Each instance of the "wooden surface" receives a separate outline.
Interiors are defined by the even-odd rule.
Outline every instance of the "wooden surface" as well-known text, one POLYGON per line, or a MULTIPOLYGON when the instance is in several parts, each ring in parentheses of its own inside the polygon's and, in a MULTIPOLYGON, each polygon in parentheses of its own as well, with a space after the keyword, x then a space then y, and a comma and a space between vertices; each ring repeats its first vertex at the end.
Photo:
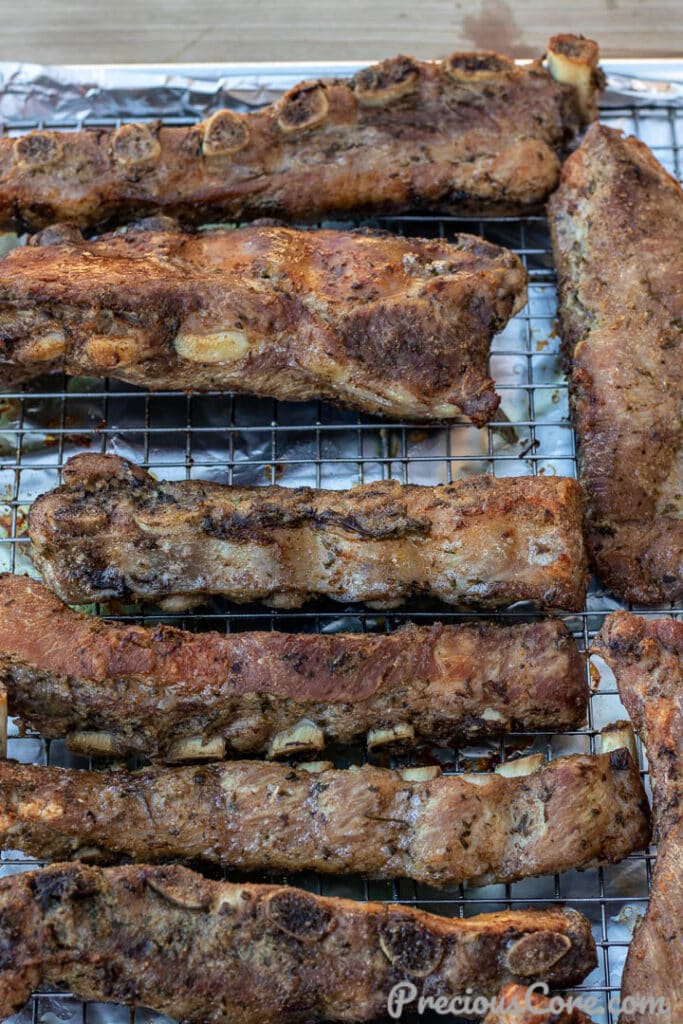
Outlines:
POLYGON ((0 0, 3 21, 0 31, 0 59, 58 63, 123 62, 224 62, 237 61, 373 59, 402 51, 421 57, 438 57, 456 49, 493 48, 517 57, 537 56, 550 35, 560 31, 577 31, 597 39, 605 56, 683 56, 683 0, 593 0, 576 0, 571 5, 545 0, 412 0, 371 0, 285 0, 278 3, 259 0, 103 0, 0 0))

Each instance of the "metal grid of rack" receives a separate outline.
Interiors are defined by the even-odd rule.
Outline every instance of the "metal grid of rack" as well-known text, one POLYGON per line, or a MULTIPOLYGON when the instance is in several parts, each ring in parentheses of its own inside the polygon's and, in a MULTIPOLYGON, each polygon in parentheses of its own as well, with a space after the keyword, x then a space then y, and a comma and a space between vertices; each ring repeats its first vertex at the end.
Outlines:
MULTIPOLYGON (((575 447, 555 322, 556 297, 546 221, 543 217, 474 220, 405 216, 372 221, 400 234, 451 238, 458 230, 476 233, 516 251, 524 261, 530 275, 529 304, 494 341, 491 364, 505 415, 481 431, 464 421, 448 427, 411 426, 348 413, 316 402, 297 404, 211 394, 190 396, 169 392, 150 394, 113 381, 49 378, 40 387, 0 395, 0 571, 33 572, 27 557, 26 516, 33 498, 60 482, 61 467, 70 455, 83 450, 115 452, 140 462, 162 478, 207 478, 227 483, 301 485, 340 488, 387 477, 413 483, 439 483, 482 471, 499 475, 555 474, 576 475, 575 447)), ((582 910, 591 919, 599 953, 598 966, 577 991, 595 996, 594 1018, 602 1024, 617 1024, 609 1001, 617 995, 633 921, 646 906, 653 856, 652 849, 617 866, 477 889, 452 888, 440 892, 403 881, 395 883, 303 875, 285 879, 321 893, 404 902, 450 916, 563 901, 582 910)), ((274 611, 258 606, 227 606, 216 602, 201 614, 167 615, 124 606, 89 610, 125 620, 171 622, 193 630, 273 628, 289 631, 392 630, 406 621, 454 621, 475 615, 423 603, 387 613, 370 612, 360 607, 319 603, 298 611, 274 611)), ((541 750, 550 758, 566 753, 595 750, 595 736, 603 725, 625 715, 607 672, 592 697, 588 727, 569 734, 516 734, 497 742, 455 750, 417 750, 412 759, 437 756, 446 771, 490 769, 495 763, 522 751, 541 750)), ((683 110, 664 106, 608 108, 602 121, 630 132, 647 142, 667 169, 680 177, 679 140, 683 139, 683 110)), ((162 1020, 157 1015, 101 1004, 83 1004, 67 994, 38 994, 13 1022, 104 1022, 162 1020)), ((9 754, 23 762, 84 766, 86 762, 67 753, 62 742, 47 743, 33 734, 20 737, 10 728, 9 754)), ((616 602, 593 583, 584 612, 564 617, 583 650, 616 602)), ((36 866, 12 851, 2 854, 0 875, 36 866)), ((529 608, 518 607, 496 617, 501 621, 530 616, 529 608)), ((342 764, 367 756, 360 748, 338 753, 342 764)), ((11 135, 38 125, 18 121, 5 127, 11 135)))

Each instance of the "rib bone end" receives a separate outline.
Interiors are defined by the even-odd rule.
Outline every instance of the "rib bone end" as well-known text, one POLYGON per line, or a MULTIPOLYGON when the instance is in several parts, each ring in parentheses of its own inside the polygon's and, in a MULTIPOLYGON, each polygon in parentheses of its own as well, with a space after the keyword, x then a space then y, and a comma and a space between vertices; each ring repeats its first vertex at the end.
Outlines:
POLYGON ((353 90, 358 101, 365 106, 385 106, 415 91, 419 83, 419 67, 411 57, 399 56, 364 69, 356 74, 352 80, 353 90))
POLYGON ((324 121, 327 116, 329 106, 325 86, 318 82, 307 82, 299 85, 290 90, 282 99, 278 125, 284 133, 291 134, 315 127, 324 121))
POLYGON ((500 764, 495 767, 495 773, 504 777, 515 778, 527 776, 532 774, 541 768, 546 763, 543 753, 536 753, 500 764))
POLYGON ((464 52, 454 52, 445 60, 444 65, 447 74, 454 80, 460 82, 478 82, 497 78, 514 70, 514 62, 506 57, 490 51, 472 53, 464 52))
POLYGON ((293 727, 278 733, 271 740, 267 753, 268 759, 276 759, 311 752, 317 752, 324 749, 325 743, 323 731, 314 723, 307 719, 303 719, 293 727))
POLYGON ((583 124, 588 124, 596 119, 598 107, 598 95, 602 82, 602 76, 598 69, 598 47, 596 43, 580 36, 568 35, 557 35, 550 40, 547 56, 547 66, 553 78, 560 83, 573 86, 576 91, 578 108, 583 124))
POLYGON ((405 768, 400 770, 401 778, 407 781, 420 783, 432 781, 441 776, 442 772, 440 765, 425 765, 405 768))
POLYGON ((138 167, 156 162, 161 154, 161 148, 158 138, 148 124, 124 124, 115 131, 112 140, 112 150, 115 161, 125 167, 138 167))
POLYGON ((204 124, 202 151, 205 157, 223 156, 233 154, 245 148, 249 140, 249 127, 245 117, 230 110, 219 110, 210 117, 204 124))
POLYGON ((86 730, 69 732, 66 737, 66 745, 71 752, 85 756, 100 757, 116 757, 121 756, 122 750, 116 736, 111 733, 86 730))
POLYGON ((221 760, 225 758, 226 750, 226 744, 223 737, 217 736, 207 739, 200 735, 180 739, 171 744, 165 759, 168 763, 196 760, 221 760))
POLYGON ((538 931, 524 936, 515 942, 508 951, 506 957, 506 965, 512 974, 519 977, 530 978, 547 971, 562 959, 571 949, 572 943, 568 936, 561 933, 549 931, 538 931))
POLYGON ((600 741, 600 753, 608 753, 621 749, 627 749, 635 765, 639 764, 638 754, 634 731, 630 722, 624 721, 618 721, 607 726, 601 730, 600 741))
POLYGON ((366 742, 368 751, 372 751, 382 747, 398 745, 412 745, 415 741, 415 734, 414 727, 407 723, 399 723, 394 726, 384 729, 370 729, 367 734, 367 738, 366 742))

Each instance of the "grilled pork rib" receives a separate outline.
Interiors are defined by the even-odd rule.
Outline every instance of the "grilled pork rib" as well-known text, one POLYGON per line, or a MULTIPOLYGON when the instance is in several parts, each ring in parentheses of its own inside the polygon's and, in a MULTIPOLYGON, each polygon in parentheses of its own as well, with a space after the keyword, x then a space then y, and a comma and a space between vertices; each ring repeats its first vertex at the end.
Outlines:
POLYGON ((78 998, 140 1004, 185 1021, 212 1024, 276 1024, 326 1020, 363 1021, 385 1016, 390 989, 401 980, 411 980, 424 995, 461 996, 469 986, 478 993, 493 995, 508 981, 544 980, 556 987, 581 981, 597 962, 589 920, 573 910, 509 911, 464 919, 448 919, 405 907, 321 897, 295 889, 265 885, 241 885, 212 881, 179 866, 132 866, 102 869, 76 864, 62 864, 0 880, 0 1012, 4 1018, 24 1004, 33 989, 44 983, 67 985, 78 998))
POLYGON ((45 244, 16 248, 0 261, 0 386, 5 388, 48 372, 116 378, 153 389, 224 390, 294 400, 320 398, 373 413, 415 420, 449 419, 465 411, 480 427, 490 418, 499 404, 487 367, 491 338, 526 301, 526 273, 517 255, 471 236, 458 236, 454 243, 335 231, 304 232, 275 226, 185 233, 164 226, 137 229, 87 242, 58 231, 43 232, 45 244))
POLYGON ((597 755, 570 755, 539 766, 535 755, 501 766, 502 773, 439 776, 439 768, 425 767, 394 771, 368 766, 338 770, 323 764, 301 768, 251 761, 185 767, 103 772, 62 769, 0 761, 0 842, 3 849, 15 849, 43 860, 93 859, 111 862, 126 857, 143 863, 174 859, 203 861, 248 871, 317 871, 336 874, 353 872, 381 878, 406 877, 431 886, 466 883, 478 886, 619 861, 649 842, 649 808, 638 769, 624 747, 597 755))
POLYGON ((314 595, 393 608, 411 595, 428 594, 450 603, 497 607, 525 599, 574 611, 583 607, 587 580, 581 526, 581 490, 572 479, 471 477, 442 487, 402 486, 392 480, 359 486, 348 491, 224 486, 205 481, 158 482, 141 468, 115 456, 84 454, 70 459, 64 468, 64 485, 37 498, 28 517, 32 557, 47 584, 65 600, 75 604, 128 596, 177 608, 191 607, 214 593, 239 602, 262 600, 277 607, 297 607, 314 595))
POLYGON ((562 336, 571 365, 570 387, 579 446, 581 478, 587 498, 587 545, 603 581, 622 598, 648 604, 679 600, 683 595, 683 499, 681 404, 683 397, 683 248, 683 190, 641 142, 595 124, 563 168, 561 185, 548 206, 559 280, 562 336))
POLYGON ((647 912, 634 933, 622 980, 622 998, 664 1000, 668 1008, 667 1012, 625 1012, 620 1017, 620 1024, 679 1024, 683 1017, 683 854, 683 646, 683 623, 671 620, 650 620, 625 612, 610 615, 595 639, 592 651, 603 658, 614 672, 621 697, 646 747, 652 782, 654 828, 658 851, 647 912))
POLYGON ((575 729, 585 722, 589 695, 582 660, 572 636, 561 622, 550 620, 506 627, 482 622, 455 626, 409 627, 390 634, 291 635, 273 632, 198 635, 163 626, 151 628, 111 622, 71 611, 42 585, 25 577, 0 574, 0 682, 9 690, 10 712, 48 738, 66 737, 70 748, 89 754, 139 755, 152 760, 181 760, 200 756, 221 757, 227 752, 284 755, 322 749, 327 739, 346 743, 372 731, 372 745, 413 736, 435 741, 500 734, 514 728, 548 730, 575 729))
POLYGON ((462 213, 513 213, 539 206, 557 182, 560 154, 582 125, 596 116, 601 74, 597 69, 597 45, 575 36, 559 36, 550 41, 547 71, 539 60, 523 68, 494 53, 455 53, 443 62, 424 63, 403 55, 363 70, 350 79, 304 82, 291 89, 279 102, 247 115, 221 109, 199 125, 169 128, 157 122, 75 132, 36 131, 17 139, 0 139, 0 228, 38 229, 60 219, 86 228, 163 212, 192 223, 272 217, 311 222, 329 215, 364 214, 418 209, 462 213))

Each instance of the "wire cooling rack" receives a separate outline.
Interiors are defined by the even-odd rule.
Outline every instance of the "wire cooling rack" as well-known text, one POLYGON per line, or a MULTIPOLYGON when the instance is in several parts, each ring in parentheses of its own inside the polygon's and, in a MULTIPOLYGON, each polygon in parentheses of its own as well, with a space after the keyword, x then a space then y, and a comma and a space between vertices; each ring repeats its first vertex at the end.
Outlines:
MULTIPOLYGON (((366 220, 402 235, 450 238, 459 231, 475 233, 518 252, 529 272, 529 304, 493 342, 491 365, 505 416, 481 431, 464 421, 450 427, 412 426, 344 412, 316 402, 297 404, 211 394, 193 397, 172 392, 148 393, 113 381, 51 377, 35 388, 0 395, 0 570, 34 573, 27 556, 26 524, 29 505, 40 493, 57 485, 65 459, 80 451, 107 451, 129 457, 165 479, 206 478, 227 483, 345 488, 360 482, 391 478, 404 482, 434 484, 485 471, 499 476, 541 474, 576 475, 575 442, 568 416, 568 394, 559 353, 553 266, 545 217, 458 220, 446 217, 406 216, 366 220)), ((616 997, 633 924, 646 905, 654 855, 652 849, 615 866, 477 889, 458 887, 436 890, 405 881, 383 882, 315 875, 261 876, 269 881, 288 881, 323 894, 401 902, 450 916, 565 901, 590 917, 598 947, 598 966, 576 992, 595 997, 593 1016, 601 1024, 617 1024, 611 1001, 616 997)), ((392 630, 407 621, 457 621, 475 616, 421 601, 388 613, 369 612, 360 606, 317 603, 295 612, 215 603, 201 614, 170 615, 124 605, 106 609, 110 618, 169 623, 196 630, 278 629, 287 631, 392 630)), ((522 751, 542 751, 549 759, 565 753, 595 751, 599 728, 625 715, 609 672, 605 669, 599 690, 593 693, 587 728, 559 735, 527 733, 457 750, 418 749, 411 761, 437 757, 445 771, 485 770, 522 751)), ((680 178, 679 142, 683 136, 683 110, 665 106, 611 107, 602 112, 602 121, 636 135, 649 144, 665 167, 680 178)), ((163 1020, 147 1011, 75 1000, 70 994, 45 993, 37 994, 13 1022, 104 1024, 163 1020)), ((11 725, 8 755, 25 762, 86 766, 88 762, 68 754, 62 741, 47 743, 36 735, 19 736, 11 725)), ((620 606, 593 582, 584 612, 563 617, 584 651, 608 612, 620 606)), ((0 864, 1 875, 25 870, 36 863, 6 850, 0 864)), ((364 749, 337 752, 340 765, 366 758, 364 749)), ((17 121, 5 127, 9 135, 44 125, 37 122, 17 121)), ((500 621, 531 617, 522 605, 496 618, 500 621)), ((597 673, 586 666, 594 687, 597 673)), ((114 119, 87 123, 118 124, 114 119)))

